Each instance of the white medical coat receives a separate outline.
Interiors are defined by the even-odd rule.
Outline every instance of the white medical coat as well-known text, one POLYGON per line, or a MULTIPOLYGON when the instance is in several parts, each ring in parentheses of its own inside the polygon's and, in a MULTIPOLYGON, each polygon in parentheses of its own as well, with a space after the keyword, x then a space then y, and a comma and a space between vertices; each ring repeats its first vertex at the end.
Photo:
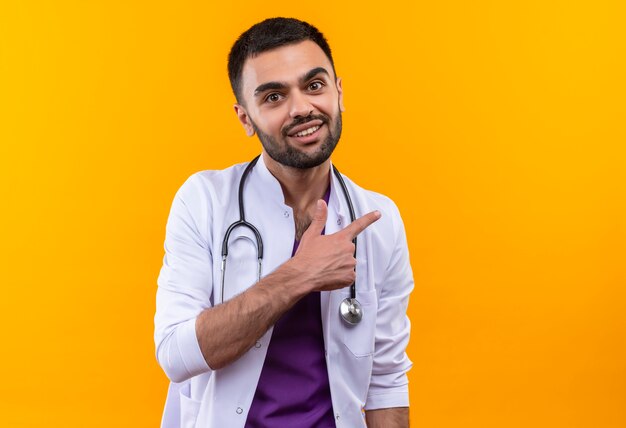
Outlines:
MULTIPOLYGON (((158 281, 155 322, 156 358, 171 381, 162 421, 163 428, 231 428, 244 427, 260 375, 272 333, 271 327, 249 351, 225 368, 213 370, 208 366, 200 350, 195 331, 195 319, 202 311, 239 294, 256 282, 257 269, 255 240, 247 228, 238 227, 231 234, 227 264, 224 297, 220 289, 221 245, 227 227, 239 219, 238 187, 245 163, 220 171, 205 171, 194 174, 184 183, 175 196, 166 228, 165 255, 158 281)), ((357 218, 373 210, 379 210, 383 216, 358 236, 357 253, 357 298, 363 307, 363 319, 358 325, 348 326, 339 316, 339 303, 350 294, 349 287, 321 294, 321 314, 327 366, 333 407, 337 427, 365 427, 364 410, 409 406, 407 373, 412 365, 405 352, 409 337, 410 324, 406 311, 413 281, 403 224, 396 206, 389 198, 361 188, 345 177, 357 218)), ((256 226, 262 235, 264 247, 263 275, 270 273, 291 257, 295 231, 292 209, 285 204, 281 186, 268 170, 261 157, 246 180, 244 194, 245 218, 256 226)), ((337 179, 332 175, 326 234, 332 234, 350 223, 349 210, 337 179)))

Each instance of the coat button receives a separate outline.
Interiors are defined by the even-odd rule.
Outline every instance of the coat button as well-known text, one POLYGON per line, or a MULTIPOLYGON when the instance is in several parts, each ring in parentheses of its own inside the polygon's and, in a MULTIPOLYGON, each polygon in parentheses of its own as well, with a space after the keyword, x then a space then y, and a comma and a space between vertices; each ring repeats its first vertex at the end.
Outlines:
POLYGON ((256 341, 255 346, 255 348, 259 348, 261 347, 261 343, 260 341, 256 341))
POLYGON ((339 217, 337 220, 337 225, 341 225, 342 223, 342 221, 339 217))
POLYGON ((241 407, 239 407, 236 409, 236 413, 238 414, 242 414, 243 410, 241 407))
POLYGON ((289 218, 290 215, 288 211, 284 211, 284 214, 283 214, 285 218, 289 218))

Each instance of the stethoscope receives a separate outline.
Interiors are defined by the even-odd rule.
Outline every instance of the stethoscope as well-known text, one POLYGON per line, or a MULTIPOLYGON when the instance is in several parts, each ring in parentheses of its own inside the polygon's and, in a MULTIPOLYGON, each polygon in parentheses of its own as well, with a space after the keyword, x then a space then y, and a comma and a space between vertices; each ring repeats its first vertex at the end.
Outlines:
MULTIPOLYGON (((221 282, 221 296, 223 303, 226 263, 228 252, 228 244, 229 238, 233 230, 241 226, 248 228, 254 233, 256 240, 257 256, 258 262, 257 277, 257 281, 260 281, 262 273, 263 245, 261 234, 255 226, 245 220, 243 197, 243 190, 246 179, 252 169, 259 159, 260 155, 250 162, 244 171, 240 180, 238 198, 240 219, 229 226, 225 234, 222 245, 221 282)), ((350 288, 351 296, 342 301, 339 308, 339 312, 343 320, 350 325, 356 325, 361 321, 363 314, 362 307, 356 298, 356 285, 354 282, 350 288)), ((355 221, 355 214, 351 199, 345 183, 340 173, 333 165, 333 171, 340 184, 349 209, 351 222, 355 221)), ((352 239, 355 246, 354 256, 356 259, 356 250, 357 238, 352 239)))

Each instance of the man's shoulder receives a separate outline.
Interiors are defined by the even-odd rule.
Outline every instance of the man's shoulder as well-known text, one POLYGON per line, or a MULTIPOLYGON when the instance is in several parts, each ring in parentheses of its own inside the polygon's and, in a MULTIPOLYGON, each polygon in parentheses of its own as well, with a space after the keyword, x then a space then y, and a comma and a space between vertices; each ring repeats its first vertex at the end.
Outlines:
POLYGON ((223 169, 211 169, 198 171, 192 174, 186 181, 199 182, 209 184, 216 181, 225 180, 230 180, 234 176, 238 176, 243 170, 247 164, 247 163, 240 163, 232 165, 223 169))
POLYGON ((372 211, 377 210, 382 214, 381 218, 370 227, 368 229, 374 239, 380 240, 379 245, 381 248, 387 246, 381 244, 389 241, 389 236, 400 236, 404 230, 404 224, 398 207, 394 201, 389 197, 382 193, 364 188, 357 184, 347 177, 343 176, 351 196, 358 217, 372 211))
POLYGON ((205 192, 223 188, 237 178, 241 173, 247 164, 248 163, 238 163, 223 169, 204 170, 198 171, 190 175, 183 183, 180 187, 179 192, 184 194, 188 192, 196 193, 197 192, 205 192))
POLYGON ((211 208, 216 202, 221 203, 234 192, 238 183, 238 178, 246 164, 236 164, 227 168, 219 170, 204 170, 198 171, 190 175, 179 187, 174 196, 174 206, 182 206, 194 216, 203 216, 210 212, 211 208))
POLYGON ((394 214, 398 212, 398 208, 394 201, 391 198, 384 194, 379 192, 364 188, 357 184, 348 177, 342 174, 350 192, 355 194, 361 204, 368 208, 380 210, 383 214, 387 213, 394 214))

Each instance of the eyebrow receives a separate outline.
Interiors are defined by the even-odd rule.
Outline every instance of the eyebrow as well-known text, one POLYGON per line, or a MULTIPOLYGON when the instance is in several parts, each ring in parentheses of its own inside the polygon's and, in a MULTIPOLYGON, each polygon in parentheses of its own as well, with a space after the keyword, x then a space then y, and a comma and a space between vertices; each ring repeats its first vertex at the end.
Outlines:
MULTIPOLYGON (((254 92, 255 97, 268 90, 281 90, 287 88, 288 85, 283 82, 273 81, 271 82, 263 83, 256 88, 254 92)), ((317 67, 312 69, 305 74, 299 78, 299 83, 302 84, 319 74, 324 74, 330 77, 328 71, 323 67, 317 67)))

